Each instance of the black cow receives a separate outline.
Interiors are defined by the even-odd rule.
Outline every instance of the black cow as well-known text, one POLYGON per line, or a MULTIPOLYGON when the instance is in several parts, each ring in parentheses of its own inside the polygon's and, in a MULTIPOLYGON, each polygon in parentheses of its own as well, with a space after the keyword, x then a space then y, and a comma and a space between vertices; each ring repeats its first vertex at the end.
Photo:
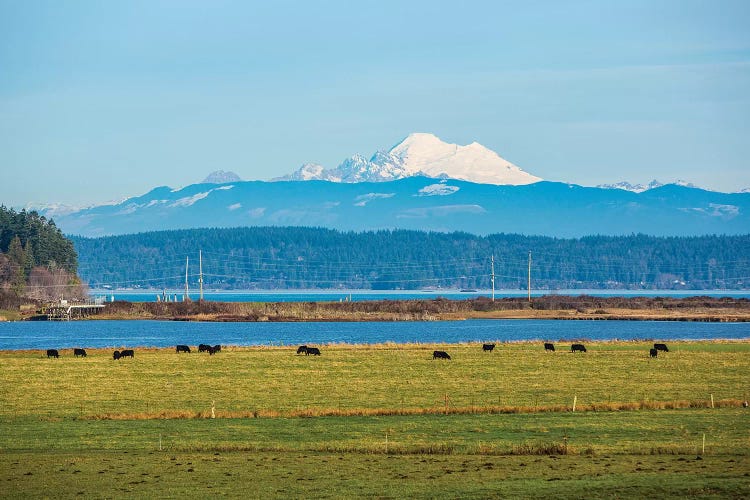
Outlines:
POLYGON ((572 344, 571 348, 571 352, 587 352, 585 346, 582 344, 572 344))
POLYGON ((655 349, 658 351, 670 352, 666 344, 660 343, 655 343, 654 345, 654 349, 655 349))
POLYGON ((433 352, 433 359, 445 359, 449 360, 451 359, 450 355, 447 352, 443 351, 439 351, 437 350, 433 352))
POLYGON ((296 352, 296 354, 303 354, 301 353, 307 354, 307 349, 309 348, 305 345, 300 345, 302 346, 299 346, 296 352))
POLYGON ((120 358, 131 357, 129 358, 134 358, 134 350, 130 349, 128 349, 120 352, 120 358))
POLYGON ((87 353, 86 353, 85 349, 81 348, 74 348, 73 352, 75 357, 79 357, 79 356, 83 357, 87 357, 87 353))
POLYGON ((320 356, 321 354, 319 348, 315 347, 307 347, 306 351, 306 355, 313 355, 320 356))
POLYGON ((187 345, 176 345, 176 353, 180 353, 182 352, 187 353, 191 353, 190 347, 187 345))
POLYGON ((555 351, 555 348, 553 343, 544 343, 544 347, 545 351, 555 351))
POLYGON ((211 355, 215 354, 215 353, 220 351, 220 346, 209 346, 207 350, 210 356, 211 355))
POLYGON ((495 344, 483 344, 482 348, 484 352, 485 351, 489 351, 491 352, 495 348, 495 344))
POLYGON ((220 352, 221 350, 221 346, 219 345, 214 345, 213 348, 214 353, 216 352, 220 352))
POLYGON ((113 353, 113 359, 115 360, 119 360, 121 356, 121 355, 120 351, 116 350, 113 353))
POLYGON ((656 348, 651 348, 649 352, 650 357, 655 358, 657 357, 658 351, 656 348))
POLYGON ((58 350, 54 349, 47 349, 46 353, 48 358, 52 357, 57 358, 59 358, 59 355, 58 350))
POLYGON ((207 352, 211 347, 210 345, 204 344, 200 344, 198 347, 198 352, 207 352))

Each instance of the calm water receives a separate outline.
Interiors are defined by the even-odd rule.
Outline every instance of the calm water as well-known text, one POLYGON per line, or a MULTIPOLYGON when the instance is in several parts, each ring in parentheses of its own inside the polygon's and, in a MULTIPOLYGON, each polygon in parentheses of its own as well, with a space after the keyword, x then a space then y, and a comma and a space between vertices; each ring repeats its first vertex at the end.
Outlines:
MULTIPOLYGON (((491 290, 484 290, 463 292, 456 290, 389 291, 355 290, 326 291, 320 290, 260 291, 205 291, 204 296, 205 300, 231 302, 283 302, 384 300, 433 299, 440 297, 456 300, 475 298, 480 296, 491 297, 491 290)), ((543 290, 531 292, 533 297, 552 294, 574 296, 583 295, 602 296, 624 296, 628 297, 647 296, 685 297, 698 295, 720 297, 750 298, 750 291, 704 290, 699 291, 643 290, 580 290, 543 290)), ((172 300, 183 300, 184 290, 120 291, 93 290, 92 295, 99 297, 104 297, 106 301, 121 300, 136 302, 154 302, 165 293, 172 300)), ((496 297, 525 297, 528 293, 524 290, 496 290, 496 297)), ((194 289, 189 293, 191 300, 198 300, 199 295, 194 289)))
POLYGON ((555 341, 577 339, 605 340, 656 339, 661 340, 696 339, 750 339, 750 323, 716 323, 645 321, 569 321, 547 320, 469 320, 465 321, 419 322, 355 322, 263 323, 212 323, 157 321, 83 321, 61 322, 0 322, 0 350, 87 347, 155 346, 166 347, 178 344, 196 345, 200 343, 230 345, 282 345, 344 343, 380 343, 385 342, 410 343, 486 341, 550 340, 555 341))

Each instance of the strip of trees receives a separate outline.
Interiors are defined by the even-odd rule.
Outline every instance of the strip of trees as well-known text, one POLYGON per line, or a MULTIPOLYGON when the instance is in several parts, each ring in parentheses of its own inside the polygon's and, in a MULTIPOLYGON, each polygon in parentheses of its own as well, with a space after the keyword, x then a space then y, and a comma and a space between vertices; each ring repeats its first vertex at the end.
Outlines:
POLYGON ((4 296, 3 301, 14 304, 21 298, 33 299, 47 301, 61 298, 78 299, 86 297, 86 291, 76 274, 77 268, 77 254, 72 242, 66 238, 52 220, 48 220, 34 211, 18 211, 0 205, 0 295, 4 296))
POLYGON ((93 286, 160 288, 183 286, 186 257, 190 260, 189 279, 194 287, 198 279, 198 251, 202 249, 204 286, 221 289, 328 289, 343 288, 364 289, 491 288, 491 256, 494 256, 495 285, 499 289, 526 289, 528 277, 528 253, 532 252, 532 289, 742 289, 750 286, 750 236, 655 237, 644 235, 618 236, 594 236, 572 239, 504 234, 481 236, 464 233, 440 233, 403 230, 360 232, 344 232, 320 228, 286 227, 250 227, 175 230, 96 238, 73 237, 80 259, 80 275, 93 286))

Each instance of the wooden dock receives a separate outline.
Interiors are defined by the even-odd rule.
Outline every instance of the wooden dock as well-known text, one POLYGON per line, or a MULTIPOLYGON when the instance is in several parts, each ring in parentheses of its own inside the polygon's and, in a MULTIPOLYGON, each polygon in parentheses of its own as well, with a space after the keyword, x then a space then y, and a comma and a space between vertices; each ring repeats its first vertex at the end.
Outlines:
POLYGON ((47 306, 42 309, 42 314, 45 315, 47 320, 65 320, 82 319, 98 313, 106 306, 102 303, 82 303, 72 304, 64 303, 54 304, 47 306))

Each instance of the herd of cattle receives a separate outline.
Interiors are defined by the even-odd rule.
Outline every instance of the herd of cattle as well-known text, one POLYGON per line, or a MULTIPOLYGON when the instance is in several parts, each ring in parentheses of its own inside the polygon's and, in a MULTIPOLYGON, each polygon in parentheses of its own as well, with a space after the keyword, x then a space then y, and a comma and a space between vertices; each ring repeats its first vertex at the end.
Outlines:
MULTIPOLYGON (((221 351, 221 345, 216 345, 212 346, 207 344, 199 344, 198 348, 198 352, 207 352, 211 355, 221 351)), ((183 352, 184 353, 191 353, 191 348, 187 345, 176 345, 176 352, 179 353, 183 352)))
MULTIPOLYGON (((319 348, 302 345, 297 348, 296 354, 300 354, 320 356, 321 352, 319 348)), ((127 357, 134 358, 134 350, 130 349, 120 350, 113 351, 113 359, 118 360, 127 357)), ((655 343, 649 351, 649 357, 657 357, 658 351, 669 352, 667 345, 663 343, 655 343)), ((205 344, 198 345, 198 352, 207 352, 211 355, 221 351, 221 345, 212 346, 205 344)), ((432 359, 442 359, 451 360, 451 356, 447 352, 439 350, 434 350, 432 359)), ((582 344, 575 343, 571 345, 571 353, 581 352, 586 353, 586 347, 582 344)), ((187 345, 176 345, 176 353, 191 353, 191 348, 187 345)), ((73 353, 75 357, 87 357, 85 349, 79 348, 74 348, 73 353)), ((56 349, 47 349, 47 358, 59 358, 59 351, 56 349)), ((492 352, 497 344, 483 344, 481 349, 485 352, 492 352)), ((555 348, 554 344, 544 342, 544 350, 554 352, 555 348)))

